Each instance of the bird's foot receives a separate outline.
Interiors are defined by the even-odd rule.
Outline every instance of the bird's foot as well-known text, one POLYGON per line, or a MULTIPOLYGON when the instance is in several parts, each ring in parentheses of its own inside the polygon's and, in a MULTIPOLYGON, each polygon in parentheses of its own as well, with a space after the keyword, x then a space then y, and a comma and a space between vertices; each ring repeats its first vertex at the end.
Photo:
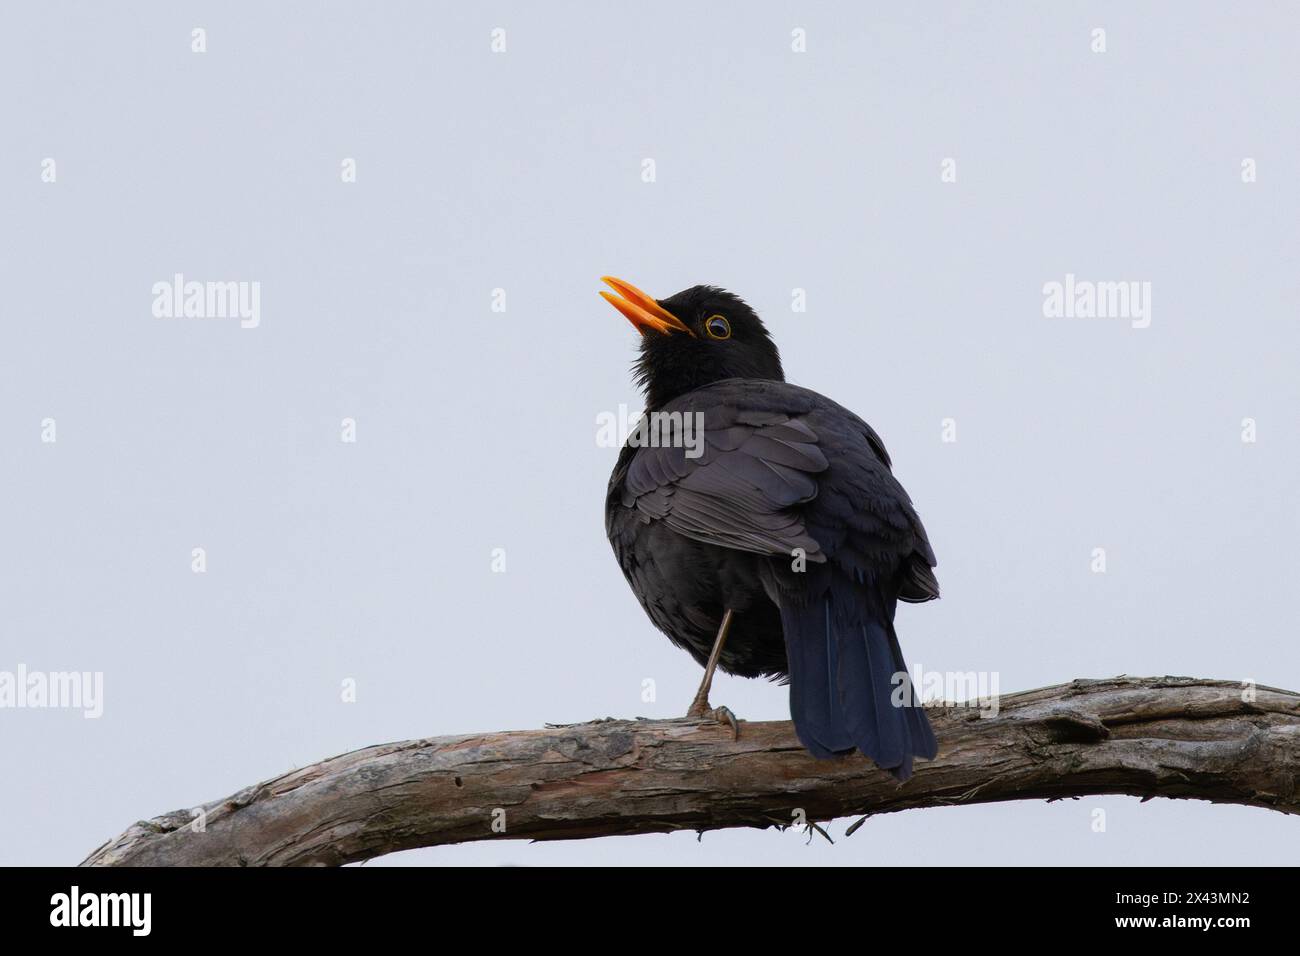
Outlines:
POLYGON ((738 739, 739 734, 738 721, 733 712, 727 706, 711 707, 706 699, 701 701, 697 699, 688 710, 686 717, 690 719, 705 720, 711 720, 730 726, 733 741, 738 739))

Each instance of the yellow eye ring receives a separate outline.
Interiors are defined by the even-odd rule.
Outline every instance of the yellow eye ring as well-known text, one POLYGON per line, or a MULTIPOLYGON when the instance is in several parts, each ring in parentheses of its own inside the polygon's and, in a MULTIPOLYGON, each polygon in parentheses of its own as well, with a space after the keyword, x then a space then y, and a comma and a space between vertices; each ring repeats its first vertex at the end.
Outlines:
POLYGON ((729 323, 725 317, 721 315, 715 314, 707 319, 704 325, 705 330, 709 337, 718 340, 725 340, 731 336, 731 328, 729 323))

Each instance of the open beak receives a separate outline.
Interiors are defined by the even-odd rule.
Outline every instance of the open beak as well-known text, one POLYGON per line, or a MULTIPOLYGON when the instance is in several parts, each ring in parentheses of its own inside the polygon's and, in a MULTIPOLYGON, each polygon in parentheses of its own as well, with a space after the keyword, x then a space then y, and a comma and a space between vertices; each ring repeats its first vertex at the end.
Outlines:
POLYGON ((644 334, 652 330, 668 335, 681 330, 694 337, 690 328, 675 316, 660 306, 655 299, 631 284, 610 276, 604 276, 601 280, 615 290, 618 296, 602 290, 600 294, 644 334))

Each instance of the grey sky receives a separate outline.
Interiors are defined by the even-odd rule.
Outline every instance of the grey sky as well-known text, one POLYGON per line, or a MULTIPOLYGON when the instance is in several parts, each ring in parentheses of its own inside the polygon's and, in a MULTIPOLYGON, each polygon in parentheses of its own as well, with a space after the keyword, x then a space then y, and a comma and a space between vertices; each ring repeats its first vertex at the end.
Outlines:
MULTIPOLYGON (((934 12, 841 4, 457 4, 26 4, 5 10, 0 37, 0 453, 0 669, 103 671, 104 716, 61 710, 0 710, 0 863, 72 863, 136 819, 213 799, 297 765, 378 741, 614 716, 683 713, 700 670, 645 620, 603 539, 602 494, 617 452, 596 445, 596 415, 638 401, 628 375, 636 334, 596 296, 600 274, 617 274, 662 297, 699 282, 722 284, 750 300, 772 327, 790 377, 856 410, 880 431, 935 543, 944 600, 899 612, 903 647, 914 668, 998 671, 1003 692, 1116 673, 1197 675, 1300 688, 1296 609, 1300 381, 1295 6, 1193 3, 946 5, 934 12), (1043 317, 1043 285, 1066 277, 1151 283, 1151 322, 1043 317), (173 277, 260 283, 260 322, 153 317, 151 286, 173 277), (191 53, 192 28, 206 28, 207 53, 191 53), (506 549, 507 573, 491 573, 491 549, 506 549), (357 420, 357 442, 339 441, 344 417, 357 420), (492 28, 506 29, 506 53, 490 52, 492 28), (791 51, 792 29, 807 30, 807 53, 791 51), (206 549, 207 573, 191 572, 193 548, 206 549), (357 703, 339 701, 345 678, 356 680, 357 703), (506 289, 507 312, 491 311, 492 289, 506 289), (1089 570, 1096 547, 1106 549, 1106 574, 1089 570), (343 159, 356 159, 357 182, 341 182, 343 159), (43 419, 56 419, 57 442, 41 442, 43 419), (943 159, 956 159, 956 183, 941 182, 943 159)), ((791 833, 740 831, 538 845, 502 842, 396 855, 394 863, 1289 863, 1300 849, 1295 822, 1260 809, 1110 798, 913 812, 875 819, 835 847, 791 833), (1091 831, 1094 808, 1107 809, 1107 832, 1091 831)), ((712 697, 750 720, 786 717, 784 688, 722 677, 712 697)))

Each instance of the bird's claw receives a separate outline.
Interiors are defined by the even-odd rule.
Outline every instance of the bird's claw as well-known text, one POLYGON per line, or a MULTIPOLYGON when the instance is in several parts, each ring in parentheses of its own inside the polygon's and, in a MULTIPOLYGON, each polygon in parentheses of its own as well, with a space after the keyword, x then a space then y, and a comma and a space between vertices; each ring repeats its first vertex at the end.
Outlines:
POLYGON ((712 708, 706 702, 692 704, 686 715, 689 719, 703 720, 707 719, 730 726, 732 740, 737 740, 739 736, 738 720, 729 707, 723 706, 712 708))

